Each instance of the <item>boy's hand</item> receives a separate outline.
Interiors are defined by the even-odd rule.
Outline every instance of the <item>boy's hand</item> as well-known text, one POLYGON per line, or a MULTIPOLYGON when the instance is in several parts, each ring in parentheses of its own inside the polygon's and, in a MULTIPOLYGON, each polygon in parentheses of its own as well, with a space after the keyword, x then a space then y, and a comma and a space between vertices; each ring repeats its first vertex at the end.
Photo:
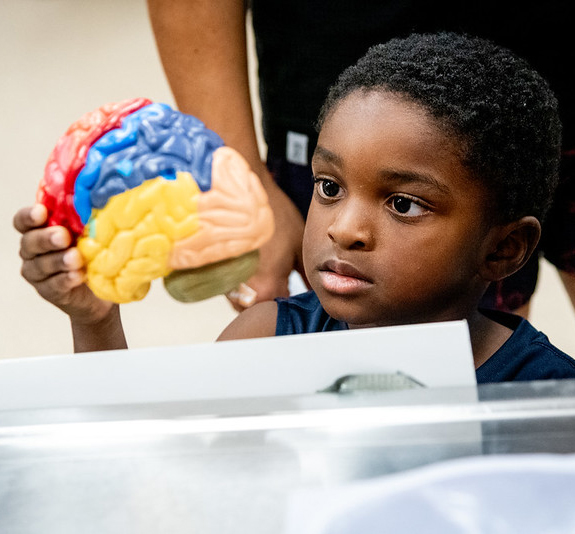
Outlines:
POLYGON ((22 276, 33 286, 44 299, 53 304, 70 316, 73 321, 79 324, 91 324, 99 322, 109 314, 114 305, 96 297, 85 283, 84 261, 78 249, 70 246, 72 239, 67 229, 61 226, 43 227, 47 219, 47 211, 44 205, 38 204, 31 207, 22 208, 14 216, 13 225, 22 235, 20 249, 20 255, 23 261, 21 271, 22 276))

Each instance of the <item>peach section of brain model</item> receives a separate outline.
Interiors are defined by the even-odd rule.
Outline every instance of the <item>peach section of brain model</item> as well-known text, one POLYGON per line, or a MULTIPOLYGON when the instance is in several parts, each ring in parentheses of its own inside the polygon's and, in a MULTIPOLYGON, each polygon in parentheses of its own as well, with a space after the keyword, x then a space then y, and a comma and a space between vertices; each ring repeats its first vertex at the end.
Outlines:
POLYGON ((49 159, 37 198, 49 208, 49 224, 61 224, 69 228, 86 262, 87 284, 99 298, 120 303, 141 299, 147 294, 152 280, 163 276, 168 292, 180 301, 194 301, 230 291, 254 273, 257 266, 257 251, 273 234, 273 215, 261 183, 240 154, 224 144, 219 137, 194 117, 177 112, 163 104, 153 104, 143 98, 104 106, 86 115, 73 124, 57 144, 49 159))

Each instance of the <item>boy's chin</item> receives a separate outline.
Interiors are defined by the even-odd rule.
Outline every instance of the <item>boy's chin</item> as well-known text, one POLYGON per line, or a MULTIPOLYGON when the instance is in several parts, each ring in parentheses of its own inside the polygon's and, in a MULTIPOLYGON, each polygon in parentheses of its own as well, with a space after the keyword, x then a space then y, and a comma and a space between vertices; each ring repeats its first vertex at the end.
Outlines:
POLYGON ((322 305, 327 314, 335 320, 344 322, 348 324, 349 328, 363 328, 379 326, 392 326, 394 323, 387 320, 383 320, 379 317, 374 317, 372 314, 366 313, 366 308, 360 307, 357 309, 345 302, 333 303, 327 303, 322 305))
POLYGON ((433 322, 444 319, 433 317, 427 314, 424 315, 408 311, 399 314, 397 309, 388 314, 377 314, 366 312, 366 310, 373 310, 373 306, 365 305, 354 305, 347 302, 330 302, 331 299, 326 299, 325 303, 322 302, 322 306, 329 316, 336 320, 346 322, 350 329, 361 328, 395 326, 422 323, 433 322))

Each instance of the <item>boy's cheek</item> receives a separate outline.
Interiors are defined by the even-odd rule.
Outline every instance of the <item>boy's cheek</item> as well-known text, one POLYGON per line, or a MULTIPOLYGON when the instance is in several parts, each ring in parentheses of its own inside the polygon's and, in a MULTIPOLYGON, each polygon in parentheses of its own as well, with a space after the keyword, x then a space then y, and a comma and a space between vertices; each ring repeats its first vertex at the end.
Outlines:
POLYGON ((304 233, 304 238, 302 244, 302 261, 304 269, 305 274, 309 277, 311 270, 311 263, 313 254, 309 242, 306 238, 304 233))
POLYGON ((302 244, 302 260, 305 274, 309 281, 313 276, 313 267, 315 263, 315 258, 320 247, 320 240, 318 240, 318 233, 308 224, 309 218, 305 227, 302 244))
POLYGON ((304 261, 308 251, 313 245, 315 241, 316 234, 313 228, 314 224, 313 219, 310 212, 306 221, 304 229, 302 244, 302 250, 304 261))

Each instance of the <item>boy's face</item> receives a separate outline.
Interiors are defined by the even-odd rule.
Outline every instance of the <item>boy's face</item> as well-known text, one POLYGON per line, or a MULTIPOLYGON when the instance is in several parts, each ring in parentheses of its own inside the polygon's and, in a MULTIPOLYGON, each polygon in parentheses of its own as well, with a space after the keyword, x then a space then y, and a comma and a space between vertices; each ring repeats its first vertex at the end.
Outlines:
POLYGON ((308 278, 327 312, 334 318, 346 321, 352 326, 378 326, 465 318, 476 308, 478 299, 487 284, 478 273, 482 259, 481 244, 490 226, 486 225, 487 201, 483 186, 471 180, 455 151, 455 146, 432 118, 420 107, 389 93, 372 91, 365 93, 356 91, 341 101, 324 122, 312 163, 316 183, 304 235, 304 264, 308 278))

